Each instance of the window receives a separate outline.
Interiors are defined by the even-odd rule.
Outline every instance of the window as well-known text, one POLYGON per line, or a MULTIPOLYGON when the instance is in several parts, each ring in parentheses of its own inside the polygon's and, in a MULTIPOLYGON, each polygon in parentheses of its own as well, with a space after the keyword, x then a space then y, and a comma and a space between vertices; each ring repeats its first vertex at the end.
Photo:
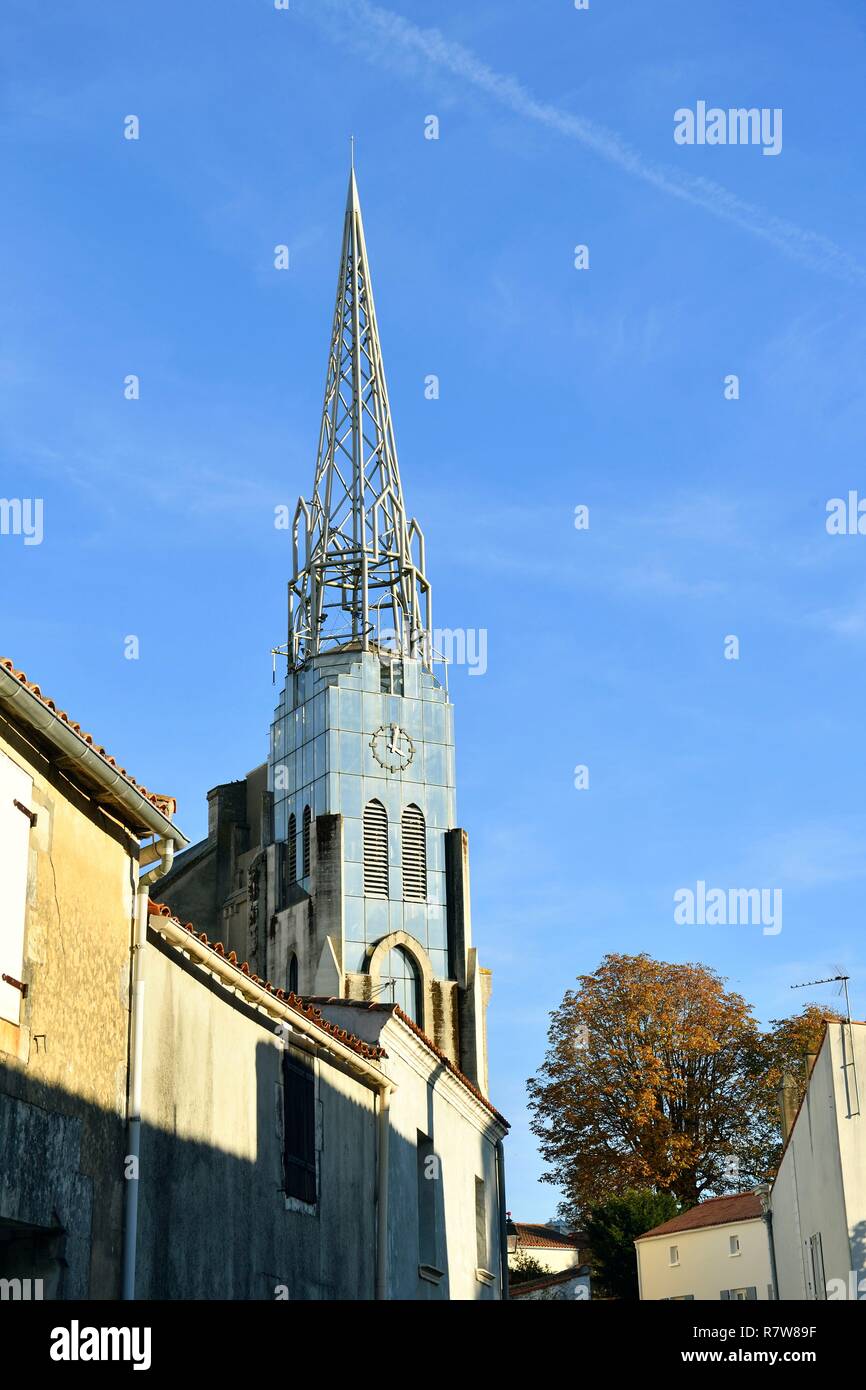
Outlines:
POLYGON ((669 1247, 669 1262, 670 1266, 675 1266, 679 1265, 679 1253, 677 1244, 669 1247))
POLYGON ((388 830, 387 813, 383 804, 377 800, 372 800, 364 807, 363 822, 363 842, 364 894, 368 897, 388 898, 389 894, 388 849, 388 830))
POLYGON ((291 812, 288 822, 287 847, 287 881, 289 885, 294 884, 297 879, 297 825, 295 813, 291 812))
POLYGON ((487 1248, 486 1185, 484 1179, 476 1176, 475 1181, 475 1213, 476 1235, 476 1265, 479 1270, 486 1270, 488 1257, 487 1248))
POLYGON ((414 1021, 420 1025, 422 1018, 420 975, 414 962, 406 950, 398 946, 391 949, 385 957, 380 970, 380 984, 385 987, 380 995, 386 1002, 389 998, 388 986, 390 985, 390 1000, 395 1003, 414 1021))
POLYGON ((729 1252, 731 1256, 737 1256, 741 1254, 740 1243, 738 1235, 731 1235, 729 1238, 729 1252))
POLYGON ((405 900, 425 901, 427 896, 426 851, 426 828, 424 815, 419 807, 413 804, 404 809, 402 816, 402 854, 403 894, 405 900))
POLYGON ((401 660, 386 661, 381 662, 380 671, 380 692, 384 693, 402 696, 404 692, 404 679, 403 664, 401 660))
POLYGON ((299 971, 298 960, 296 954, 292 953, 289 960, 288 977, 288 986, 289 992, 298 995, 299 991, 299 971))
POLYGON ((4 754, 0 752, 0 978, 0 1018, 18 1026, 20 1020, 24 950, 24 938, 29 849, 29 833, 35 817, 30 808, 32 793, 32 780, 21 768, 4 754))
POLYGON ((738 1288, 722 1291, 720 1296, 723 1301, 750 1301, 757 1300, 757 1291, 755 1285, 750 1287, 738 1288))
POLYGON ((310 842, 311 820, 311 811, 309 805, 304 807, 302 825, 302 856, 303 860, 302 869, 303 878, 308 878, 310 871, 310 842))
POLYGON ((308 1204, 315 1204, 317 1196, 315 1138, 315 1083, 312 1059, 285 1051, 283 1059, 284 1106, 284 1145, 285 1195, 308 1204))
POLYGON ((434 1152, 432 1138, 417 1130, 417 1190, 419 1245, 419 1263, 431 1269, 435 1269, 437 1262, 436 1221, 436 1199, 438 1172, 438 1160, 434 1152))

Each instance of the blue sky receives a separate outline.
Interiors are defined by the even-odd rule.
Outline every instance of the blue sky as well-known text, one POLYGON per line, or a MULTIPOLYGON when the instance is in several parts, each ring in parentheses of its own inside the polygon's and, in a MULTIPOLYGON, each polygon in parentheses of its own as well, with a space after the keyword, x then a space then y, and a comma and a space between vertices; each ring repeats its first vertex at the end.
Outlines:
POLYGON ((294 0, 285 13, 266 0, 48 6, 5 0, 0 31, 8 61, 2 118, 5 209, 0 244, 8 282, 0 328, 0 496, 44 498, 44 543, 0 536, 3 648, 151 788, 178 796, 180 824, 193 839, 205 832, 205 791, 262 761, 274 701, 269 650, 284 638, 287 537, 273 526, 273 508, 310 491, 352 131, 357 139, 357 167, 407 504, 425 526, 437 625, 488 629, 489 672, 455 674, 460 821, 471 833, 475 939, 495 978, 490 1020, 492 1096, 512 1122, 508 1201, 519 1219, 547 1219, 556 1207, 526 1125, 524 1081, 542 1062, 549 1009, 609 949, 704 961, 724 972, 768 1020, 806 1001, 790 984, 848 968, 855 1014, 864 1015, 866 536, 827 536, 826 500, 866 486, 866 251, 865 108, 866 14, 858 0, 673 5, 635 0, 476 0, 476 4, 294 0), (783 151, 674 144, 674 110, 698 103, 783 109, 783 151), (784 928, 676 926, 672 894, 702 879, 715 886, 782 888, 784 928), (123 399, 126 374, 141 376, 141 400, 123 399), (275 244, 290 246, 291 270, 273 269, 275 244), (125 115, 140 116, 141 139, 123 140, 125 115), (575 244, 590 246, 590 270, 573 269, 575 244), (740 660, 724 660, 725 635, 740 637, 740 660), (575 764, 590 767, 589 790, 574 790, 575 764), (140 660, 123 659, 126 635, 140 637, 140 660), (425 400, 424 378, 439 375, 441 399, 425 400), (740 376, 740 400, 724 399, 727 374, 740 376), (589 531, 573 527, 577 504, 590 506, 589 531), (440 140, 423 139, 427 115, 439 116, 440 140))

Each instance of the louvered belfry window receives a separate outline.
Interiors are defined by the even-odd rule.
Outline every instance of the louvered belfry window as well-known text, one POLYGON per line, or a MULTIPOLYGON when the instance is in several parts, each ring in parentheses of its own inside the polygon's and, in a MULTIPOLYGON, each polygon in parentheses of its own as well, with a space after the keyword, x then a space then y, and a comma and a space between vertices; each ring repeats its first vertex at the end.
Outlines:
POLYGON ((363 822, 364 860, 364 894, 368 897, 388 898, 389 893, 388 854, 388 830, 387 813, 383 804, 377 800, 372 800, 364 807, 363 822))
POLYGON ((288 884, 296 883, 297 875, 296 815, 291 812, 288 822, 287 851, 287 880, 288 884))
POLYGON ((304 806, 302 828, 302 854, 303 860, 302 873, 304 878, 308 877, 310 870, 310 845, 311 823, 311 811, 309 805, 304 806))
POLYGON ((418 806, 412 804, 402 811, 402 850, 403 894, 405 900, 425 901, 427 896, 426 847, 426 829, 424 815, 418 806))

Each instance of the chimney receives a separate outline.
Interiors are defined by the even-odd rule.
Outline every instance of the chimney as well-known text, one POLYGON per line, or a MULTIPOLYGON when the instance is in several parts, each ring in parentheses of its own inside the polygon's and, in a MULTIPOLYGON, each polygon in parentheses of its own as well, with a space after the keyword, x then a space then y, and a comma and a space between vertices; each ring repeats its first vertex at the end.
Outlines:
POLYGON ((793 1124, 796 1111, 798 1098, 796 1081, 790 1072, 784 1072, 782 1082, 777 1093, 780 1117, 780 1121, 783 1143, 787 1142, 793 1124))

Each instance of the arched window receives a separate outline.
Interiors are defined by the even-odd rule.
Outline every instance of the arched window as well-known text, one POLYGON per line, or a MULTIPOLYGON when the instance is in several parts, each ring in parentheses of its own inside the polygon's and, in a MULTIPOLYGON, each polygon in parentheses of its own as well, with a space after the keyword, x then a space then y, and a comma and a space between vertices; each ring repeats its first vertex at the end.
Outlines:
POLYGON ((297 828, 296 817, 294 812, 289 815, 287 842, 287 884, 294 884, 297 879, 297 828))
POLYGON ((380 984, 382 988, 379 997, 384 1002, 395 1002, 414 1021, 420 1025, 422 1012, 421 1001, 421 981, 419 972, 410 955, 401 946, 394 946, 384 959, 380 971, 380 984))
POLYGON ((305 805, 303 813, 302 826, 302 856, 303 860, 302 873, 304 878, 308 877, 310 872, 310 844, 311 822, 311 811, 309 805, 305 805))
POLYGON ((365 806, 363 815, 364 883, 364 895, 370 897, 387 898, 389 894, 388 849, 388 830, 387 813, 384 805, 379 800, 372 800, 365 806))
POLYGON ((289 992, 298 995, 299 991, 299 971, 298 960, 296 954, 292 953, 289 960, 288 977, 288 986, 289 992))
POLYGON ((419 901, 425 901, 427 897, 426 842, 426 829, 424 814, 417 805, 412 804, 403 810, 402 817, 402 858, 403 892, 404 899, 419 901))

